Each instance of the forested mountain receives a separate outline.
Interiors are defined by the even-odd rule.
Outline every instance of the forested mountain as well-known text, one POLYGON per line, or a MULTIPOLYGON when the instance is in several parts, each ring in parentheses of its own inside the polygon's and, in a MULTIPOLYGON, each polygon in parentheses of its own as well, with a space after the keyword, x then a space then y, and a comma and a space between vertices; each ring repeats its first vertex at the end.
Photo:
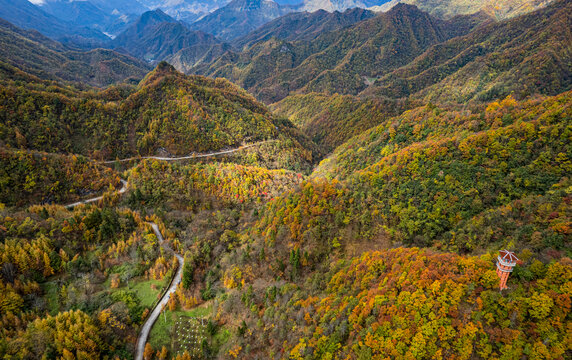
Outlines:
POLYGON ((438 17, 447 18, 462 14, 469 14, 477 12, 481 10, 486 12, 494 16, 498 19, 504 19, 524 14, 543 7, 555 0, 489 0, 481 1, 459 0, 398 0, 397 2, 412 4, 438 17))
POLYGON ((300 40, 311 40, 323 33, 343 28, 374 16, 373 12, 358 8, 340 12, 336 11, 331 13, 324 10, 320 10, 313 12, 296 12, 285 15, 274 20, 264 25, 233 42, 238 49, 249 47, 259 42, 265 41, 274 37, 283 40, 291 41, 300 40))
POLYGON ((279 102, 272 105, 272 109, 279 115, 287 118, 297 126, 328 154, 351 138, 410 108, 414 107, 415 103, 404 100, 376 99, 360 99, 354 96, 337 94, 331 95, 315 93, 300 95, 292 95, 279 102))
MULTIPOLYGON (((540 98, 519 102, 510 97, 472 110, 451 110, 430 104, 409 111, 351 140, 318 167, 310 179, 268 201, 251 225, 241 226, 248 216, 237 212, 234 223, 206 220, 210 214, 222 213, 228 190, 227 168, 186 169, 173 166, 153 169, 148 163, 134 170, 141 203, 157 200, 171 208, 170 223, 179 236, 181 248, 188 249, 185 265, 192 269, 187 289, 180 292, 180 307, 185 308, 187 299, 201 298, 209 305, 214 297, 219 326, 235 329, 225 346, 212 341, 215 351, 247 358, 271 357, 284 351, 282 358, 295 358, 331 356, 365 358, 381 354, 425 359, 435 356, 473 358, 546 354, 550 359, 564 359, 571 350, 566 341, 566 325, 570 320, 570 312, 560 299, 568 299, 566 285, 572 277, 572 265, 569 259, 570 233, 570 160, 572 153, 567 129, 571 113, 571 92, 554 97, 540 98), (500 293, 494 263, 497 249, 510 246, 522 260, 510 277, 511 289, 500 293), (191 202, 197 215, 188 225, 176 210, 191 202), (541 334, 534 332, 539 321, 552 336, 553 344, 542 347, 541 334), (221 180, 212 182, 224 188, 207 188, 213 199, 205 194, 203 179, 214 172, 221 180), (424 332, 427 323, 449 329, 451 336, 440 338, 439 332, 424 332), (509 345, 489 339, 507 339, 509 335, 520 340, 509 345), (220 235, 205 234, 215 221, 220 235), (407 324, 409 331, 396 331, 397 324, 407 324), (192 183, 196 190, 185 190, 184 183, 192 183), (474 337, 462 335, 471 328, 474 337), (431 249, 406 248, 415 245, 431 249), (522 319, 513 323, 511 315, 522 319), (456 253, 484 254, 463 256, 456 253), (160 192, 170 184, 179 184, 160 192), (233 248, 226 254, 221 248, 233 248)), ((236 186, 237 203, 246 204, 258 192, 236 186)))
POLYGON ((549 94, 557 94, 572 87, 572 3, 568 1, 557 1, 546 8, 514 19, 482 27, 467 35, 436 45, 407 65, 377 79, 372 87, 366 90, 365 94, 378 96, 401 97, 411 96, 425 100, 465 102, 473 99, 486 100, 501 98, 511 93, 521 96, 538 93, 549 94))
POLYGON ((27 0, 0 0, 0 18, 10 22, 21 28, 38 30, 43 34, 57 40, 63 41, 74 45, 88 48, 98 46, 110 39, 98 30, 91 29, 81 26, 76 26, 71 23, 61 20, 45 12, 27 0))
MULTIPOLYGON (((271 156, 281 157, 278 153, 298 148, 309 151, 307 155, 298 157, 296 168, 308 168, 303 163, 312 161, 313 151, 309 142, 286 121, 276 118, 262 105, 245 92, 223 79, 212 80, 197 76, 185 76, 166 63, 161 63, 137 87, 127 86, 118 86, 99 91, 81 91, 68 87, 41 81, 23 73, 2 81, 0 110, 3 120, 0 130, 0 136, 3 142, 11 146, 51 152, 66 152, 87 155, 99 159, 113 159, 117 156, 154 154, 160 147, 173 155, 186 155, 193 151, 202 152, 237 146, 246 141, 254 142, 271 139, 281 145, 271 149, 271 156), (20 86, 23 78, 27 83, 20 86)), ((3 68, 3 72, 15 71, 11 68, 3 68)))
POLYGON ((200 30, 212 34, 225 41, 229 41, 242 36, 268 22, 292 11, 291 7, 279 5, 273 1, 269 0, 233 0, 225 6, 204 17, 191 25, 191 29, 200 30))
POLYGON ((444 21, 432 17, 413 6, 400 4, 388 12, 358 23, 348 28, 322 34, 313 40, 290 42, 274 39, 258 43, 241 53, 230 53, 217 60, 210 67, 200 66, 194 71, 205 75, 226 77, 253 93, 261 100, 267 102, 275 102, 296 91, 319 91, 332 93, 336 92, 355 94, 367 87, 366 83, 372 78, 396 69, 413 60, 431 46, 456 36, 466 34, 488 18, 480 14, 444 21))
MULTIPOLYGON (((142 8, 151 7, 112 43, 116 49, 85 51, 0 19, 0 359, 113 359, 178 360, 201 359, 533 359, 562 360, 572 358, 572 58, 572 0, 556 0, 547 5, 536 1, 497 2, 498 8, 486 9, 488 1, 415 1, 431 13, 403 3, 377 15, 361 8, 338 12, 291 13, 270 22, 277 10, 309 6, 351 7, 359 1, 308 1, 296 7, 293 1, 236 1, 204 18, 215 33, 233 38, 233 48, 205 32, 190 29, 180 20, 225 3, 196 0, 87 1, 33 0, 76 23, 89 22, 98 29, 112 12, 125 24, 142 8), (127 52, 151 62, 164 58, 153 69, 127 52), (266 24, 239 38, 262 19, 266 24)), ((15 13, 26 23, 27 4, 15 13)), ((379 5, 384 1, 362 0, 361 5, 379 5)))
POLYGON ((50 39, 35 31, 23 30, 5 21, 0 18, 0 45, 3 50, 0 54, 0 60, 4 65, 3 76, 11 76, 7 73, 13 70, 6 70, 5 66, 10 65, 44 79, 68 81, 89 84, 95 86, 104 86, 130 79, 137 81, 143 78, 150 69, 147 64, 134 58, 120 54, 110 50, 98 49, 84 52, 70 50, 60 43, 50 39))
POLYGON ((114 48, 124 50, 132 55, 150 62, 158 62, 172 57, 177 59, 187 67, 195 66, 203 61, 210 61, 230 47, 221 43, 212 35, 199 31, 191 31, 186 26, 170 17, 160 10, 145 12, 136 22, 113 40, 112 44, 114 48))

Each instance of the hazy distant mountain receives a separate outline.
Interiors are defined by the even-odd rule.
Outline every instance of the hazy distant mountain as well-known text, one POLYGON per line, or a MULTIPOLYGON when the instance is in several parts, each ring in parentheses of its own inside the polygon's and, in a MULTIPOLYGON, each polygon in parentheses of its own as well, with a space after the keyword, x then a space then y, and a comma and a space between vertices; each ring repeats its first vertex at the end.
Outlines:
POLYGON ((135 0, 123 1, 97 0, 83 0, 79 1, 61 0, 32 0, 40 9, 56 17, 61 20, 74 24, 76 26, 93 28, 101 31, 112 37, 122 31, 142 13, 149 9, 135 0))
POLYGON ((312 40, 322 33, 330 31, 337 30, 363 20, 373 17, 375 13, 371 11, 357 8, 347 10, 343 13, 336 11, 331 13, 324 10, 320 10, 311 13, 307 12, 296 12, 285 15, 270 22, 253 31, 235 42, 237 48, 249 47, 256 43, 267 40, 273 37, 283 40, 291 41, 298 40, 312 40))
MULTIPOLYGON (((212 54, 211 47, 222 44, 212 35, 201 31, 193 31, 158 9, 145 13, 131 26, 112 41, 113 48, 121 48, 133 55, 151 62, 172 58, 182 50, 186 50, 176 56, 175 64, 181 70, 185 70, 187 66, 193 66, 198 62, 208 53, 212 54)), ((227 47, 219 47, 215 54, 225 51, 227 47)), ((208 56, 209 62, 213 59, 208 56)))
POLYGON ((321 9, 332 12, 335 11, 343 11, 347 9, 359 7, 360 8, 369 8, 369 7, 381 5, 389 1, 390 0, 305 0, 300 10, 312 12, 321 9))
POLYGON ((120 16, 132 14, 140 14, 148 10, 140 1, 136 0, 87 0, 89 1, 99 8, 111 14, 120 16))
POLYGON ((139 2, 152 10, 159 8, 169 15, 176 19, 191 23, 219 8, 224 6, 230 2, 230 0, 139 0, 139 2))
POLYGON ((217 10, 191 25, 191 29, 200 30, 212 34, 223 40, 231 40, 242 36, 272 20, 293 11, 292 7, 282 6, 271 0, 234 0, 224 7, 217 10))
POLYGON ((120 54, 110 50, 99 49, 90 51, 70 51, 60 43, 48 38, 33 30, 27 30, 21 29, 0 18, 0 63, 8 64, 43 79, 71 81, 97 86, 106 86, 129 78, 140 79, 150 70, 146 64, 134 58, 120 54))
POLYGON ((49 37, 82 46, 88 47, 98 45, 110 39, 98 30, 77 26, 70 22, 63 21, 49 14, 27 0, 0 0, 0 18, 4 19, 17 26, 26 29, 34 29, 49 37))

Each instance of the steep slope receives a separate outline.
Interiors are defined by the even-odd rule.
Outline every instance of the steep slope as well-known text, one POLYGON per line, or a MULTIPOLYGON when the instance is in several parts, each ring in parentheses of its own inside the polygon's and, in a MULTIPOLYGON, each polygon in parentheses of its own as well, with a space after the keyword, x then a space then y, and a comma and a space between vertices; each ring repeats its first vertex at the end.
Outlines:
POLYGON ((225 6, 204 17, 191 25, 191 29, 203 31, 214 35, 222 40, 229 41, 244 35, 266 23, 276 18, 286 14, 292 11, 290 7, 281 6, 270 0, 234 0, 225 6))
POLYGON ((266 24, 233 42, 236 47, 240 49, 250 47, 256 43, 268 40, 273 37, 283 40, 289 41, 302 40, 311 40, 323 33, 340 29, 354 24, 360 21, 373 17, 374 13, 365 9, 356 8, 341 13, 337 11, 330 13, 324 10, 319 10, 311 13, 307 12, 296 12, 285 15, 274 20, 266 24))
POLYGON ((130 78, 141 80, 149 70, 146 64, 133 58, 109 50, 99 49, 85 52, 68 50, 61 44, 42 35, 35 31, 28 31, 20 29, 13 25, 0 19, 0 43, 3 50, 0 54, 0 62, 14 66, 29 73, 45 79, 79 82, 95 86, 104 86, 123 81, 130 78))
POLYGON ((481 14, 469 17, 457 18, 450 21, 438 20, 412 6, 400 4, 388 12, 358 23, 348 28, 323 34, 314 40, 290 42, 273 39, 254 45, 244 52, 237 54, 227 54, 208 67, 198 67, 194 70, 204 75, 225 77, 247 89, 264 102, 274 102, 280 100, 292 92, 304 92, 317 91, 331 93, 355 94, 367 87, 369 79, 396 69, 414 59, 432 45, 442 42, 452 37, 464 34, 485 20, 481 14))
MULTIPOLYGON (((135 56, 151 62, 163 60, 172 57, 177 58, 178 62, 188 67, 196 65, 204 60, 208 61, 224 52, 228 47, 223 45, 212 35, 199 31, 192 31, 160 10, 145 12, 139 20, 113 40, 112 45, 117 49, 123 49, 135 56)), ((184 70, 182 66, 177 69, 184 70)))
POLYGON ((34 29, 49 37, 76 45, 87 47, 99 46, 110 39, 102 33, 96 30, 83 27, 74 26, 73 24, 63 21, 47 13, 27 0, 0 0, 0 18, 4 19, 24 29, 34 29))
POLYGON ((427 101, 444 101, 465 102, 471 100, 487 100, 501 98, 513 92, 520 97, 536 93, 555 95, 572 87, 572 9, 571 1, 557 1, 546 8, 514 19, 482 27, 469 34, 432 47, 409 64, 385 76, 379 78, 364 94, 370 96, 408 97, 421 98, 427 101))
POLYGON ((387 99, 371 99, 363 100, 350 95, 328 95, 316 93, 310 93, 301 95, 292 95, 273 105, 271 107, 277 115, 286 117, 296 125, 318 145, 322 148, 324 153, 328 153, 351 138, 388 119, 399 114, 414 105, 404 101, 395 101, 387 99))
MULTIPOLYGON (((199 66, 204 63, 211 63, 222 56, 224 54, 232 49, 231 44, 216 42, 210 45, 205 45, 204 42, 192 46, 186 47, 171 55, 166 56, 164 60, 173 65, 178 70, 184 73, 190 73, 195 66, 199 66)), ((211 36, 201 32, 196 32, 202 35, 211 36)))

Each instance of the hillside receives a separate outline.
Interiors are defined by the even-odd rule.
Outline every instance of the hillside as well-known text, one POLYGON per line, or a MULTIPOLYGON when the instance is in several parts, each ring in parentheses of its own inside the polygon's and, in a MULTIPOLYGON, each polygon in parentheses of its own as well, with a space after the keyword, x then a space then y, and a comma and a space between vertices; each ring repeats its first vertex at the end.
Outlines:
POLYGON ((97 86, 104 86, 130 79, 140 80, 149 70, 148 65, 136 59, 109 50, 99 49, 88 51, 71 51, 61 44, 42 35, 35 31, 23 30, 7 22, 0 19, 0 45, 4 51, 0 52, 0 62, 14 66, 29 73, 46 79, 82 83, 97 86))
POLYGON ((296 12, 285 15, 274 20, 262 26, 233 42, 238 49, 248 48, 257 43, 268 40, 274 37, 278 39, 289 41, 302 40, 311 40, 323 33, 340 29, 374 16, 373 12, 359 8, 355 8, 342 13, 337 11, 331 13, 323 10, 319 10, 314 12, 296 12))
MULTIPOLYGON (((439 108, 432 104, 409 111, 347 143, 347 162, 331 166, 330 178, 347 170, 347 176, 339 181, 313 176, 250 212, 235 206, 228 210, 198 210, 188 224, 180 212, 170 212, 166 218, 177 234, 193 277, 178 293, 180 308, 186 310, 189 299, 213 307, 212 315, 218 323, 208 349, 214 353, 252 359, 283 354, 280 358, 329 357, 371 358, 375 355, 428 359, 435 356, 482 359, 501 356, 518 357, 523 354, 561 360, 570 352, 566 325, 570 320, 567 289, 572 275, 570 256, 570 160, 572 153, 567 129, 572 107, 571 93, 519 102, 509 98, 471 111, 439 108), (498 249, 510 247, 521 260, 509 277, 509 289, 499 293, 495 262, 498 249), (231 339, 222 345, 214 340, 229 330, 231 339), (543 346, 538 324, 553 342, 543 346), (428 331, 434 326, 442 330, 428 331)), ((165 181, 164 172, 173 177, 173 169, 155 171, 147 167, 148 184, 165 181)), ((182 188, 175 195, 157 194, 175 200, 187 197, 190 191, 182 188)), ((204 170, 187 174, 198 178, 193 186, 203 186, 204 170)), ((148 185, 144 194, 152 195, 157 186, 148 185)), ((199 191, 191 199, 204 199, 199 191)))
POLYGON ((52 152, 66 152, 84 155, 99 159, 154 154, 159 150, 174 155, 186 155, 192 152, 203 152, 239 146, 244 142, 257 142, 271 139, 283 145, 274 148, 279 152, 264 155, 273 157, 284 151, 288 152, 299 147, 310 152, 306 156, 297 158, 294 162, 306 169, 318 155, 310 142, 287 122, 275 117, 262 105, 245 92, 223 79, 213 80, 198 76, 185 76, 166 63, 160 63, 157 68, 146 76, 137 87, 119 86, 100 91, 81 91, 52 83, 42 82, 22 72, 19 78, 7 80, 0 89, 0 113, 5 120, 0 129, 0 140, 13 147, 22 146, 17 140, 17 133, 28 149, 52 152), (21 78, 27 79, 26 86, 18 86, 21 78))
MULTIPOLYGON (((0 194, 0 203, 10 206, 19 206, 33 204, 38 202, 45 203, 70 203, 87 196, 107 190, 110 186, 114 188, 119 185, 119 176, 108 168, 101 166, 94 162, 82 157, 26 151, 18 151, 4 148, 0 148, 0 157, 2 165, 0 172, 2 187, 0 194)), ((22 137, 18 137, 21 142, 22 137)))
POLYGON ((273 1, 269 0, 234 0, 226 5, 205 16, 201 19, 191 25, 191 29, 198 30, 215 35, 218 38, 224 41, 230 41, 246 34, 255 29, 276 18, 286 14, 292 11, 291 7, 279 5, 273 1))
POLYGON ((468 34, 432 47, 423 54, 407 65, 375 80, 375 84, 363 93, 367 96, 411 97, 431 101, 445 102, 450 101, 462 103, 471 100, 487 101, 504 97, 512 93, 519 97, 523 97, 537 93, 555 95, 572 87, 572 61, 571 57, 572 32, 572 4, 568 1, 556 1, 552 5, 527 15, 506 21, 481 27, 468 34))
POLYGON ((208 67, 204 66, 197 67, 196 72, 210 76, 225 77, 251 92, 262 101, 271 103, 280 100, 291 93, 317 91, 321 92, 355 94, 367 87, 366 83, 368 79, 392 71, 411 61, 431 46, 456 36, 465 34, 486 19, 481 14, 473 16, 444 21, 434 18, 412 6, 406 5, 398 5, 388 12, 358 23, 347 28, 322 34, 313 40, 290 42, 273 39, 253 45, 243 53, 225 55, 208 67))
MULTIPOLYGON (((85 51, 0 19, 0 359, 112 360, 271 359, 563 360, 572 358, 572 0, 525 0, 489 2, 413 0, 431 13, 402 2, 383 14, 355 8, 343 12, 279 13, 305 7, 344 9, 356 6, 385 6, 386 0, 236 0, 232 2, 195 0, 30 0, 69 22, 105 29, 132 24, 108 48, 85 51), (222 6, 198 22, 217 35, 190 28, 182 19, 192 20, 222 6), (217 36, 233 38, 225 44, 217 36)), ((22 3, 20 22, 42 20, 22 3)))
POLYGON ((318 145, 323 149, 324 153, 328 153, 344 143, 351 138, 362 133, 366 130, 383 122, 390 118, 399 114, 414 105, 404 101, 396 101, 385 99, 372 99, 362 100, 356 97, 349 95, 309 93, 302 95, 292 95, 279 102, 272 105, 271 107, 277 115, 286 117, 296 125, 318 145))
POLYGON ((479 11, 485 11, 498 19, 504 19, 524 14, 546 6, 554 0, 488 0, 482 1, 452 0, 401 0, 400 2, 411 4, 438 17, 447 18, 462 14, 468 14, 475 13, 479 11))

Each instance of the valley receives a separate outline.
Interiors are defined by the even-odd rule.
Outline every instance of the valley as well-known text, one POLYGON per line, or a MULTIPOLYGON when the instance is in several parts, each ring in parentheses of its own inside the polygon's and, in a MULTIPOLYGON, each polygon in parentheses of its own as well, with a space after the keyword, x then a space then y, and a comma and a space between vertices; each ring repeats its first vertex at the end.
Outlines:
POLYGON ((0 197, 0 357, 4 359, 107 359, 111 360, 272 359, 569 359, 572 351, 572 0, 526 0, 473 3, 460 0, 392 1, 131 0, 117 3, 106 0, 71 2, 60 0, 0 1, 0 197))

